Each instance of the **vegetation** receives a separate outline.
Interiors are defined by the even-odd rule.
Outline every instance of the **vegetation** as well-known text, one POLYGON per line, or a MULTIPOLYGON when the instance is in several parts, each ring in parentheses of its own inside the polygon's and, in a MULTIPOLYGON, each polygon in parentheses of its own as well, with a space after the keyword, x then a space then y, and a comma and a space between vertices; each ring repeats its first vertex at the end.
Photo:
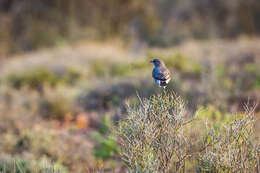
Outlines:
POLYGON ((21 74, 11 73, 7 78, 7 83, 8 81, 11 85, 11 86, 17 89, 19 89, 25 86, 26 86, 32 89, 39 89, 43 87, 44 85, 48 85, 54 87, 62 83, 73 84, 79 79, 81 74, 75 70, 71 68, 64 72, 64 74, 56 74, 50 70, 48 69, 42 68, 38 68, 40 69, 35 69, 31 71, 26 71, 25 73, 21 74))
POLYGON ((119 148, 116 143, 115 138, 112 131, 113 125, 113 123, 109 115, 108 114, 104 116, 103 116, 101 120, 101 125, 100 123, 99 131, 92 134, 93 140, 94 138, 97 142, 96 149, 94 153, 94 156, 99 159, 105 160, 113 158, 119 150, 119 148))
POLYGON ((229 1, 191 0, 54 0, 0 0, 0 173, 94 173, 98 172, 115 173, 129 172, 140 173, 153 172, 218 173, 248 172, 256 173, 260 172, 260 107, 257 103, 260 99, 260 14, 260 0, 233 0, 229 1), (157 87, 151 77, 152 65, 148 62, 154 58, 162 59, 171 72, 171 80, 166 90, 157 87))
POLYGON ((161 1, 151 0, 130 0, 126 1, 120 0, 114 0, 108 1, 98 0, 94 2, 82 0, 73 1, 67 0, 36 0, 38 1, 31 0, 22 2, 18 0, 2 0, 0 4, 0 36, 1 40, 0 45, 0 56, 4 56, 11 53, 33 50, 38 48, 64 44, 68 40, 71 42, 77 40, 95 39, 102 40, 112 38, 116 36, 130 42, 135 39, 143 41, 153 46, 164 46, 175 45, 190 38, 200 39, 215 38, 215 37, 234 38, 238 37, 242 34, 251 35, 259 35, 260 31, 259 16, 259 1, 255 0, 249 1, 237 0, 231 3, 223 1, 217 1, 213 3, 209 3, 203 0, 191 1, 180 1, 176 0, 170 1, 165 0, 161 1))
POLYGON ((235 172, 240 169, 250 172, 257 172, 259 168, 259 105, 254 105, 260 97, 259 90, 259 39, 242 39, 230 41, 224 40, 201 42, 195 41, 187 42, 171 48, 142 48, 140 52, 115 44, 85 42, 59 48, 48 49, 20 55, 1 61, 0 76, 0 171, 13 172, 67 172, 79 173, 92 172, 145 172, 157 170, 161 172, 174 172, 179 171, 188 172, 235 172), (148 61, 156 57, 162 58, 171 72, 172 79, 165 91, 154 85, 151 76, 152 65, 148 61), (244 104, 253 109, 245 109, 244 104))
POLYGON ((62 172, 66 173, 67 171, 63 166, 57 163, 52 165, 45 159, 43 158, 41 162, 34 164, 31 163, 22 159, 17 159, 11 162, 1 162, 0 167, 0 171, 4 173, 44 173, 57 173, 62 172))
POLYGON ((218 128, 208 127, 207 132, 203 140, 203 149, 206 151, 199 155, 199 165, 197 169, 201 172, 206 172, 204 171, 213 172, 236 172, 240 170, 247 172, 259 172, 259 156, 260 152, 259 148, 260 144, 256 143, 252 140, 253 135, 254 117, 252 110, 247 110, 247 112, 243 118, 237 118, 224 124, 218 128))
POLYGON ((182 127, 183 128, 187 122, 184 119, 185 110, 183 101, 176 95, 172 94, 165 94, 164 94, 151 97, 149 100, 141 100, 141 104, 140 107, 129 109, 128 116, 125 121, 120 122, 118 133, 120 146, 122 150, 121 157, 126 163, 131 173, 132 172, 167 172, 171 169, 176 171, 173 172, 178 172, 185 169, 185 159, 190 156, 188 148, 189 143, 183 133, 182 127))
MULTIPOLYGON (((205 117, 198 116, 201 122, 206 124, 207 129, 197 129, 192 125, 199 121, 185 118, 185 109, 184 104, 180 97, 173 93, 163 93, 163 94, 152 96, 150 99, 140 100, 141 104, 136 107, 130 107, 126 119, 120 122, 118 132, 117 132, 121 149, 121 158, 126 164, 130 172, 187 172, 186 164, 191 165, 193 159, 198 161, 193 165, 197 172, 237 172, 239 169, 247 172, 259 172, 259 156, 260 152, 259 147, 260 144, 255 142, 252 138, 253 136, 253 127, 255 120, 253 110, 247 109, 247 113, 241 118, 242 116, 232 117, 234 120, 224 121, 218 126, 211 121, 208 125, 205 117), (194 131, 199 130, 205 133, 203 137, 198 135, 195 137, 203 140, 197 142, 190 134, 194 131), (194 148, 196 142, 201 144, 199 151, 194 148), (187 130, 188 123, 192 128, 187 130)), ((212 118, 218 118, 214 114, 212 118)), ((217 114, 222 115, 216 112, 217 114)))

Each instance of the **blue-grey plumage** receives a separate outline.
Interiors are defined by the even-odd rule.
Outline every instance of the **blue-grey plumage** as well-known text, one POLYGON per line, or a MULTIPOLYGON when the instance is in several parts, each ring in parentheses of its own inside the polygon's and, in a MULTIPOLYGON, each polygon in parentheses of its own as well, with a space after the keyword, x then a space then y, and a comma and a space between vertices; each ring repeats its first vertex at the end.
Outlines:
POLYGON ((167 68, 162 60, 158 59, 154 59, 150 62, 154 64, 154 68, 152 72, 152 76, 155 82, 156 83, 161 87, 165 88, 171 79, 170 75, 170 71, 167 68))

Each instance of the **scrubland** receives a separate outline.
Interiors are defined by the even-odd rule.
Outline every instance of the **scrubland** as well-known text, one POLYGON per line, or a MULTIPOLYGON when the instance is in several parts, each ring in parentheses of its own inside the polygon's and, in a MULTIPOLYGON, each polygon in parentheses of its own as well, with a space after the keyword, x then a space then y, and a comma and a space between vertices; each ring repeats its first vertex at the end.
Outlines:
POLYGON ((139 49, 127 46, 116 40, 108 42, 79 42, 72 45, 63 45, 57 48, 39 50, 19 55, 15 55, 1 61, 0 70, 0 172, 79 172, 181 172, 259 172, 259 164, 260 108, 257 103, 260 97, 260 39, 241 38, 233 41, 223 40, 187 41, 179 45, 166 48, 148 48, 144 46, 139 49), (151 75, 152 66, 148 61, 156 56, 164 60, 172 74, 172 80, 165 91, 155 85, 152 80, 151 75))

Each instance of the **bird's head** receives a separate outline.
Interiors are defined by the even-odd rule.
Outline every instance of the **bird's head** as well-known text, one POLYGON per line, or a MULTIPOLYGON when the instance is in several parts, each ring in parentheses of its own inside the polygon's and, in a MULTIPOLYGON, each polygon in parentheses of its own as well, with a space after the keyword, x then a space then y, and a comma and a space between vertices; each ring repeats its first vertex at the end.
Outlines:
POLYGON ((154 64, 155 67, 157 67, 161 65, 164 65, 163 61, 157 58, 154 59, 150 61, 150 62, 154 64))

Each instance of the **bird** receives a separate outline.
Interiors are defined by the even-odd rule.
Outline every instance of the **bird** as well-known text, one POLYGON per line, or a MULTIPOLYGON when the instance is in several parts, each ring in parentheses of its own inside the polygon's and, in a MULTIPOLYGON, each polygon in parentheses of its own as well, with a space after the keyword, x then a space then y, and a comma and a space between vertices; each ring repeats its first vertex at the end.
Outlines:
POLYGON ((150 62, 154 64, 154 68, 152 72, 152 76, 155 82, 156 83, 161 87, 166 88, 167 84, 169 83, 171 79, 170 72, 167 68, 163 61, 158 58, 156 58, 150 61, 150 62))

